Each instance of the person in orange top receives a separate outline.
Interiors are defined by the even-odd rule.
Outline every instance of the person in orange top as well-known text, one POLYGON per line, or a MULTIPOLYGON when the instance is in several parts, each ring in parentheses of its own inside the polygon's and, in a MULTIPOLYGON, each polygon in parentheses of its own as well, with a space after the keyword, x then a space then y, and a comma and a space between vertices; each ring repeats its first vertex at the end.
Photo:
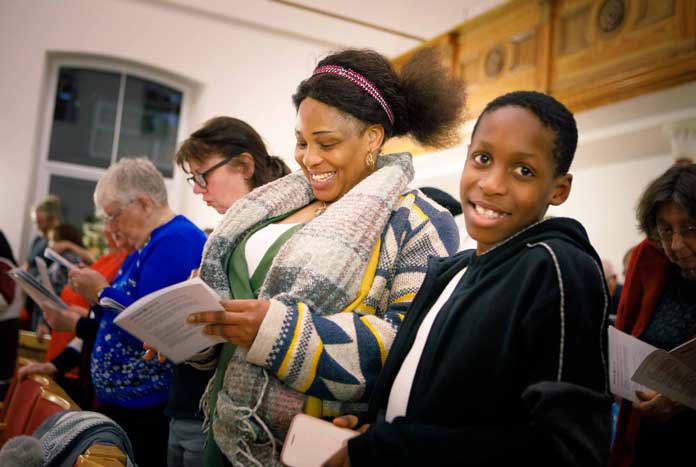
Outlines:
MULTIPOLYGON (((104 234, 110 251, 98 259, 89 267, 103 275, 110 284, 116 275, 126 257, 130 253, 126 249, 117 247, 112 235, 107 229, 104 234)), ((51 337, 46 354, 45 361, 49 362, 61 353, 71 340, 75 337, 74 333, 70 332, 51 330, 51 337)), ((60 294, 61 299, 69 306, 77 306, 85 309, 85 314, 88 313, 90 305, 85 298, 72 288, 70 281, 60 294)), ((69 242, 59 242, 65 244, 69 242)))
MULTIPOLYGON (((50 343, 47 352, 45 362, 39 363, 32 363, 20 369, 20 379, 34 373, 47 374, 56 377, 59 383, 81 407, 86 409, 94 407, 94 394, 89 371, 89 358, 81 360, 79 368, 64 374, 65 369, 60 371, 54 362, 62 361, 67 348, 72 342, 81 343, 76 346, 81 347, 82 355, 91 355, 91 342, 82 343, 73 332, 69 332, 52 330, 50 343)), ((104 226, 104 234, 110 251, 101 257, 89 267, 79 266, 83 273, 77 274, 70 274, 70 280, 61 293, 61 299, 69 306, 77 306, 83 308, 86 316, 89 312, 91 298, 76 292, 79 288, 86 294, 91 293, 96 281, 89 277, 100 273, 109 283, 113 281, 126 257, 133 251, 134 247, 118 233, 111 232, 108 226, 104 226), (89 274, 84 273, 91 269, 89 274)))

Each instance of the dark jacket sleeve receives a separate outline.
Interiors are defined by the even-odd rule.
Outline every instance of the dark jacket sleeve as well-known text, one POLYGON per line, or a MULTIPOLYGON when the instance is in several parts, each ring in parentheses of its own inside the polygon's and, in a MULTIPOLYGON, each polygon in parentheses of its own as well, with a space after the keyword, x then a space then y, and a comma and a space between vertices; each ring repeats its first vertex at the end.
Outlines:
POLYGON ((98 330, 99 323, 97 319, 86 317, 80 317, 76 325, 76 329, 75 332, 76 336, 84 340, 89 341, 94 340, 97 334, 98 330))
POLYGON ((574 384, 559 382, 541 382, 527 388, 522 395, 522 401, 526 411, 527 423, 507 424, 495 427, 470 426, 448 427, 408 423, 404 417, 395 419, 393 423, 381 422, 372 425, 368 431, 348 442, 351 464, 355 466, 372 465, 394 466, 401 465, 498 465, 528 461, 538 465, 593 466, 605 465, 609 450, 610 420, 608 416, 611 400, 608 396, 574 384))
POLYGON ((60 375, 63 375, 80 364, 81 360, 80 353, 76 350, 69 346, 68 346, 57 356, 51 361, 56 367, 60 375))

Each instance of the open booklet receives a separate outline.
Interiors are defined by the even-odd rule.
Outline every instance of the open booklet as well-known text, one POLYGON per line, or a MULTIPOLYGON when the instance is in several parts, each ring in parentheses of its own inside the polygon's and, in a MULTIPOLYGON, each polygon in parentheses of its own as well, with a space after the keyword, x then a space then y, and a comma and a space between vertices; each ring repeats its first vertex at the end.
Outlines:
POLYGON ((67 306, 53 290, 49 283, 48 287, 43 284, 33 276, 31 274, 20 268, 14 268, 10 270, 9 274, 18 285, 37 303, 45 301, 49 301, 61 308, 67 308, 67 306))
POLYGON ((185 322, 190 313, 205 311, 224 311, 219 302, 221 297, 199 278, 193 278, 146 295, 124 309, 111 299, 101 300, 100 305, 124 310, 114 319, 115 323, 139 339, 151 345, 173 362, 180 363, 205 348, 225 341, 221 337, 202 334, 202 324, 192 324, 185 322))
POLYGON ((638 401, 635 391, 642 391, 649 389, 662 394, 670 399, 681 403, 696 410, 696 338, 685 343, 668 352, 654 347, 613 327, 609 327, 609 372, 611 392, 619 396, 632 401, 638 401))
POLYGON ((47 247, 44 251, 44 256, 49 259, 58 263, 69 270, 76 268, 76 265, 71 262, 51 248, 47 247))

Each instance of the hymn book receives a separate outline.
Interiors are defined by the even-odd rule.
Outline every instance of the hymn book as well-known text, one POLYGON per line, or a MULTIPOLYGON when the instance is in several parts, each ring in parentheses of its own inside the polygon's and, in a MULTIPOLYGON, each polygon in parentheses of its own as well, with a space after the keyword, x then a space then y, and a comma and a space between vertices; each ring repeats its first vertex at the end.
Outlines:
POLYGON ((222 337, 203 334, 202 329, 205 324, 192 324, 185 321, 190 313, 206 311, 223 311, 218 294, 198 277, 158 290, 139 299, 125 309, 114 301, 107 298, 100 300, 100 305, 122 310, 113 322, 144 342, 155 348, 163 355, 175 363, 180 363, 206 348, 225 341, 222 337))
POLYGON ((49 287, 44 286, 43 284, 28 272, 20 268, 12 268, 9 272, 10 277, 22 288, 22 290, 38 304, 45 301, 49 301, 56 306, 63 309, 67 309, 67 306, 53 290, 49 282, 49 287))
POLYGON ((76 265, 71 262, 51 248, 47 247, 44 251, 44 256, 49 259, 58 263, 64 267, 69 270, 76 268, 76 265))
POLYGON ((668 352, 654 347, 613 327, 609 327, 609 372, 611 392, 626 399, 637 402, 636 391, 652 390, 662 394, 668 398, 696 410, 696 338, 688 341, 668 352))

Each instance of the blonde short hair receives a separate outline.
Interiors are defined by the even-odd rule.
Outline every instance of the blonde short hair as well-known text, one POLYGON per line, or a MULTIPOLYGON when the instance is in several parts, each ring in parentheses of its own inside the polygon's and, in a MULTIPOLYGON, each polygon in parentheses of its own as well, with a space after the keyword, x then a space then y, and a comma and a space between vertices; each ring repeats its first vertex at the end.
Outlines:
POLYGON ((122 205, 129 203, 141 194, 148 195, 157 206, 166 206, 168 202, 166 189, 162 175, 148 159, 141 157, 137 158, 124 158, 109 167, 105 174, 98 181, 94 194, 94 201, 98 211, 103 209, 104 205, 111 202, 117 202, 122 205))
POLYGON ((43 212, 47 218, 52 219, 60 220, 61 216, 61 208, 60 201, 58 197, 54 195, 49 195, 43 200, 34 207, 34 212, 43 212))

